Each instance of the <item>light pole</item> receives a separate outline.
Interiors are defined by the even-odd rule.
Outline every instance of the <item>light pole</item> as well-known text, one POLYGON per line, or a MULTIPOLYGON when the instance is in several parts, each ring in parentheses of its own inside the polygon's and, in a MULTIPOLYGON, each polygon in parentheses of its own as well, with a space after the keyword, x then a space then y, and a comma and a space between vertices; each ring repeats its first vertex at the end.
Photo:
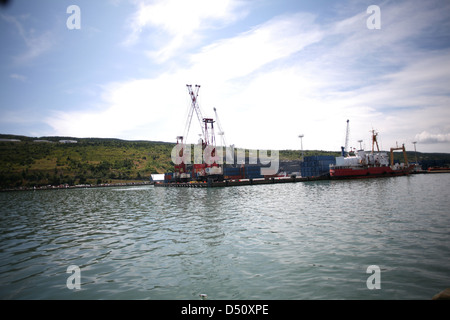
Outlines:
POLYGON ((358 140, 358 141, 360 145, 360 150, 362 150, 362 144, 360 144, 364 141, 362 140, 358 140))
POLYGON ((417 166, 418 163, 417 158, 416 145, 417 141, 411 142, 414 144, 415 156, 415 160, 417 166))
POLYGON ((302 138, 304 137, 304 134, 301 134, 298 136, 301 140, 301 148, 302 156, 301 161, 305 160, 304 159, 304 155, 303 150, 302 138))

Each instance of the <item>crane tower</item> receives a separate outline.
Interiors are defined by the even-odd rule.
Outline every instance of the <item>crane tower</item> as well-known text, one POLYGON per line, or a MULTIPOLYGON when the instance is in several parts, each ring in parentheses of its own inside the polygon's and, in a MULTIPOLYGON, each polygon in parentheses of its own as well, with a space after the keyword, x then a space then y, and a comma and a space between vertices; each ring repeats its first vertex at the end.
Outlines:
POLYGON ((349 133, 349 120, 347 120, 346 133, 345 139, 345 143, 344 146, 341 147, 342 151, 342 156, 344 156, 348 155, 348 149, 349 133))

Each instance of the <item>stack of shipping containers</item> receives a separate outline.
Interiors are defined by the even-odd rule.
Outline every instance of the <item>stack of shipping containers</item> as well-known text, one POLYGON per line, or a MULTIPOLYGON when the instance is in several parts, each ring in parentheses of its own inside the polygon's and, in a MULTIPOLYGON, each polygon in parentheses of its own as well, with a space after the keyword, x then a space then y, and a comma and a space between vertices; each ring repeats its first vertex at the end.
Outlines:
POLYGON ((329 174, 329 168, 330 164, 335 164, 335 156, 306 156, 301 164, 301 177, 315 177, 324 175, 329 174))
POLYGON ((249 165, 244 165, 246 166, 231 167, 225 166, 224 169, 224 178, 232 180, 233 179, 250 179, 263 178, 265 177, 261 175, 261 167, 257 165, 253 166, 249 165))

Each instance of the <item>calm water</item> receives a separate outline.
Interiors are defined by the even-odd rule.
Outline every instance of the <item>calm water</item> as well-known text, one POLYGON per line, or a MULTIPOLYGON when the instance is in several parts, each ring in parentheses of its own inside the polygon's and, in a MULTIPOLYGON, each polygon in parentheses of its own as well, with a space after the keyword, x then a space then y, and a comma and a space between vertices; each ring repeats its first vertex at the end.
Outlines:
POLYGON ((450 286, 450 174, 434 174, 359 181, 326 181, 289 184, 202 189, 135 187, 17 192, 0 193, 0 299, 199 299, 199 294, 206 294, 211 299, 427 299, 450 286), (80 267, 81 290, 69 289, 65 283, 71 274, 66 272, 70 264, 80 267), (380 267, 380 289, 369 290, 365 281, 372 275, 365 271, 371 264, 380 267))

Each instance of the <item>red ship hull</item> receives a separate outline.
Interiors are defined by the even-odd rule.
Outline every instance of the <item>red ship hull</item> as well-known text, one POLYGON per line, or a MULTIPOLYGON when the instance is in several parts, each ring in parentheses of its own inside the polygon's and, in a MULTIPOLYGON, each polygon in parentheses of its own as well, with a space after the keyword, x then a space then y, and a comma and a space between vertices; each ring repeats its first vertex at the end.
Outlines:
POLYGON ((379 166, 377 167, 340 167, 330 168, 330 177, 333 179, 346 179, 369 178, 376 178, 398 176, 407 175, 411 173, 413 166, 405 167, 407 168, 393 170, 390 166, 379 166))

